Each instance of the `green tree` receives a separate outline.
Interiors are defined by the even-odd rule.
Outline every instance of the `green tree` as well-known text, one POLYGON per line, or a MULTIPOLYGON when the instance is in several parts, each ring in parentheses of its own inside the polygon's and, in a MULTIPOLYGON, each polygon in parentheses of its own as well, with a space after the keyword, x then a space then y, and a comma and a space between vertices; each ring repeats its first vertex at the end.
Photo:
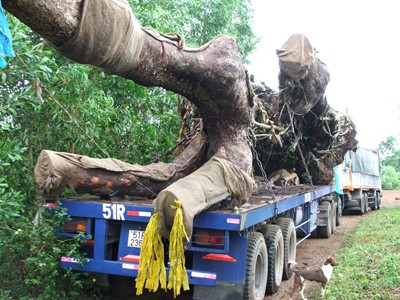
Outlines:
POLYGON ((382 167, 381 169, 382 185, 384 189, 393 190, 400 189, 400 149, 398 148, 398 144, 396 140, 393 136, 389 136, 385 141, 382 141, 379 145, 379 149, 383 159, 381 161, 382 167))
POLYGON ((255 36, 251 27, 253 20, 253 11, 251 5, 251 0, 182 0, 178 1, 170 0, 129 0, 135 14, 139 19, 143 26, 147 26, 155 28, 161 32, 174 32, 183 35, 188 47, 198 47, 204 44, 220 34, 230 35, 236 39, 241 57, 244 62, 248 62, 248 56, 255 48, 258 40, 255 36))
POLYGON ((396 170, 393 166, 387 165, 388 166, 383 166, 381 174, 382 178, 382 188, 386 190, 400 190, 400 172, 396 170))
MULTIPOLYGON (((4 283, 0 288, 0 298, 16 299, 25 294, 25 299, 70 299, 79 296, 90 298, 96 292, 87 289, 88 281, 82 274, 71 273, 58 269, 60 254, 76 250, 80 241, 61 241, 55 237, 55 226, 62 223, 63 219, 56 219, 46 214, 39 226, 34 228, 31 222, 38 208, 33 178, 33 169, 38 155, 42 149, 78 153, 94 157, 114 156, 129 162, 145 164, 151 161, 153 157, 173 146, 179 132, 180 118, 177 113, 179 98, 160 88, 145 88, 125 79, 108 75, 96 68, 72 63, 62 57, 31 29, 12 16, 7 15, 14 40, 14 49, 18 57, 8 60, 9 64, 0 74, 0 223, 0 281, 4 283)), ((252 15, 249 0, 243 1, 233 0, 165 1, 131 0, 132 5, 143 26, 151 26, 162 32, 176 32, 185 36, 188 46, 198 47, 220 33, 228 34, 236 38, 242 58, 245 62, 251 50, 255 48, 256 39, 250 27, 252 15)))
POLYGON ((393 136, 389 136, 385 141, 380 142, 378 148, 381 154, 383 159, 384 159, 393 155, 393 152, 396 151, 396 147, 398 146, 397 140, 393 136))
POLYGON ((384 164, 388 166, 392 166, 395 170, 399 172, 400 170, 400 149, 398 149, 393 151, 393 154, 384 159, 384 164))

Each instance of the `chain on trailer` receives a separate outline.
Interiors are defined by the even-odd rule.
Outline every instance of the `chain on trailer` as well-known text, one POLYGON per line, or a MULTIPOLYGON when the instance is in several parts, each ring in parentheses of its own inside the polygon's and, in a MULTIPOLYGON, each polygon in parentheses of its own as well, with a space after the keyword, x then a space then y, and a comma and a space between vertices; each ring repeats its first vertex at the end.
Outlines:
POLYGON ((252 153, 261 172, 261 174, 267 187, 268 191, 270 194, 273 200, 274 206, 274 213, 276 217, 278 214, 278 209, 277 204, 278 202, 276 198, 275 194, 273 190, 272 185, 267 176, 260 160, 257 152, 254 145, 255 145, 256 139, 252 130, 249 130, 249 134, 248 141, 250 145, 252 153))

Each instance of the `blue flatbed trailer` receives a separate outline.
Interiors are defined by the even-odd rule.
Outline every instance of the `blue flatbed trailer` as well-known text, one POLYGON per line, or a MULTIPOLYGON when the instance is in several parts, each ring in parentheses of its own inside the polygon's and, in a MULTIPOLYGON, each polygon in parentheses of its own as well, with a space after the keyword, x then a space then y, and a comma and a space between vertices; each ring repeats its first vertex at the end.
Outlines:
MULTIPOLYGON (((295 248, 301 242, 319 229, 322 237, 329 237, 338 218, 340 204, 337 199, 334 185, 322 186, 301 185, 275 188, 273 195, 267 191, 259 191, 251 197, 250 201, 241 207, 220 209, 201 213, 194 218, 193 233, 186 250, 187 272, 194 299, 263 299, 266 290, 270 294, 276 292, 282 279, 287 279, 291 276, 286 267, 287 261, 295 259, 295 248), (256 278, 256 283, 250 281, 252 276, 256 278), (256 274, 248 274, 253 268, 256 274), (289 231, 294 227, 295 233, 289 231)), ((82 232, 88 239, 82 250, 86 257, 84 265, 72 257, 61 256, 61 267, 76 270, 111 275, 114 279, 120 276, 133 278, 137 277, 139 266, 140 248, 144 233, 150 218, 154 212, 151 199, 102 199, 94 196, 75 199, 61 199, 62 205, 72 220, 58 230, 58 236, 73 237, 82 232)), ((134 283, 132 279, 131 287, 134 295, 134 283)))

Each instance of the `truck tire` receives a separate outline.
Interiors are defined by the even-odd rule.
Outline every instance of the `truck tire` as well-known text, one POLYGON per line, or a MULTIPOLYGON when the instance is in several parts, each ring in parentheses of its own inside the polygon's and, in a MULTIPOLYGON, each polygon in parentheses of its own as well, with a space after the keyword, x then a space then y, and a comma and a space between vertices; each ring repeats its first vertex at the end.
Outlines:
POLYGON ((286 280, 291 279, 292 273, 288 267, 288 263, 296 260, 296 244, 297 242, 296 231, 293 220, 290 218, 277 218, 276 224, 280 226, 282 232, 283 238, 284 248, 283 271, 283 275, 282 279, 286 280))
POLYGON ((335 219, 336 226, 340 226, 341 222, 342 212, 343 214, 342 209, 342 204, 340 196, 337 195, 336 198, 336 211, 337 209, 336 216, 336 221, 335 219))
POLYGON ((379 192, 376 193, 377 203, 377 209, 379 210, 381 206, 381 193, 379 192))
POLYGON ((266 290, 268 270, 268 257, 267 248, 264 237, 261 233, 257 232, 250 232, 248 238, 247 244, 246 265, 245 285, 244 286, 243 299, 248 300, 260 300, 264 299, 266 290))
POLYGON ((360 209, 359 209, 355 212, 359 215, 363 215, 365 212, 364 194, 365 193, 361 193, 359 201, 360 201, 360 209))
POLYGON ((284 247, 282 231, 278 225, 267 224, 262 226, 261 231, 263 233, 266 243, 268 251, 268 272, 267 289, 267 294, 273 294, 277 292, 281 284, 282 280, 283 273, 284 251, 284 247))
POLYGON ((379 193, 376 192, 375 194, 373 206, 370 208, 373 210, 378 210, 379 208, 378 202, 379 200, 379 193))
POLYGON ((314 239, 319 238, 318 226, 316 229, 311 232, 310 237, 314 239))
POLYGON ((337 204, 336 202, 332 202, 330 203, 331 207, 331 225, 332 223, 331 229, 331 233, 334 234, 336 230, 336 226, 337 210, 337 204))
POLYGON ((341 222, 342 210, 341 206, 338 204, 337 203, 336 217, 335 222, 336 226, 340 226, 341 222))
POLYGON ((369 210, 368 196, 368 192, 363 192, 364 209, 364 213, 367 214, 369 210))
POLYGON ((331 206, 329 202, 323 202, 320 209, 326 212, 325 214, 326 216, 326 225, 322 226, 318 226, 318 231, 319 237, 324 238, 330 238, 332 231, 332 221, 331 206))

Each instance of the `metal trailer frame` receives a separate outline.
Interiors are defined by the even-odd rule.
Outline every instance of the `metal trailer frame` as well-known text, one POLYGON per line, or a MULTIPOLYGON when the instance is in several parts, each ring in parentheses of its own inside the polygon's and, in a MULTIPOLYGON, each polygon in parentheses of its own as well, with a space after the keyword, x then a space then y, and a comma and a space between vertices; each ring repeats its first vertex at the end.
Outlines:
MULTIPOLYGON (((335 185, 313 187, 309 191, 295 195, 284 196, 243 209, 231 210, 220 210, 204 212, 195 217, 193 225, 194 231, 198 228, 223 231, 223 247, 200 247, 191 240, 187 250, 191 252, 193 256, 192 268, 187 270, 190 285, 194 285, 194 299, 215 299, 242 298, 245 281, 246 265, 246 254, 248 233, 254 231, 262 224, 273 222, 279 216, 288 215, 294 219, 298 235, 303 237, 298 244, 311 235, 315 229, 326 221, 318 217, 320 200, 335 191, 335 185), (296 217, 296 210, 302 211, 296 217)), ((129 235, 144 232, 148 222, 154 211, 151 205, 151 201, 146 204, 131 201, 126 202, 107 200, 94 200, 62 199, 62 206, 66 209, 69 216, 86 220, 88 232, 93 234, 83 250, 88 255, 83 264, 74 258, 65 256, 61 257, 61 267, 82 271, 132 277, 137 277, 139 266, 140 247, 136 245, 128 245, 129 235)), ((59 230, 57 235, 71 237, 72 235, 59 230)))

